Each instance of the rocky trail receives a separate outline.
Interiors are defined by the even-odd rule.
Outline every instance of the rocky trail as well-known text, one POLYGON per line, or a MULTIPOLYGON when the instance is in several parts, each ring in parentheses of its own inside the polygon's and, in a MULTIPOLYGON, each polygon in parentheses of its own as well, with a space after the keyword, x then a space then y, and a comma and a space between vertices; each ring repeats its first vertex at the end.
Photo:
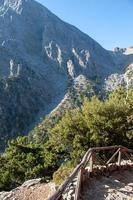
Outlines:
POLYGON ((122 200, 133 200, 133 170, 126 170, 122 171, 114 172, 108 177, 104 176, 95 177, 88 179, 88 181, 84 185, 82 189, 81 196, 81 200, 122 200))

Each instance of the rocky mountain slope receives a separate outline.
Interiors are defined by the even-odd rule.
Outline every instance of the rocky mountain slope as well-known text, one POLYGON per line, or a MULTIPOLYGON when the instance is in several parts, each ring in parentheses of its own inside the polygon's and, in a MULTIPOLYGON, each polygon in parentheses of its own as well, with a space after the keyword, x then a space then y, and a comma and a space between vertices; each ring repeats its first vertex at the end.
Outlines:
MULTIPOLYGON (((66 23, 61 20, 40 4, 33 0, 1 0, 0 5, 0 86, 0 149, 4 148, 4 144, 9 139, 15 137, 20 134, 24 134, 28 132, 40 118, 54 109, 63 99, 69 89, 78 85, 77 89, 83 88, 86 83, 91 83, 93 90, 97 92, 103 88, 106 91, 114 89, 118 85, 123 84, 127 85, 127 75, 130 70, 130 76, 128 85, 132 86, 132 77, 133 49, 132 47, 128 49, 121 49, 117 48, 113 51, 108 51, 103 48, 94 40, 73 26, 66 23)), ((90 86, 86 90, 90 91, 90 86)))

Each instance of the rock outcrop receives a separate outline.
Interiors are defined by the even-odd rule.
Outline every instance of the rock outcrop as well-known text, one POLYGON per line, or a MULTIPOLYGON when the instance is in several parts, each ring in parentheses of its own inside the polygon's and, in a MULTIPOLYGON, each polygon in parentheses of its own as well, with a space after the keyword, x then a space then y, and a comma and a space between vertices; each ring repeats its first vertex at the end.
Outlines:
MULTIPOLYGON (((125 83, 125 78, 121 74, 125 73, 126 67, 133 63, 133 56, 132 48, 122 50, 118 49, 111 52, 104 49, 94 40, 73 26, 64 22, 54 15, 49 10, 33 0, 2 0, 0 3, 0 83, 0 149, 3 149, 7 140, 21 134, 25 134, 35 126, 39 122, 41 117, 43 117, 54 109, 61 101, 71 87, 75 87, 75 84, 81 86, 82 84, 81 90, 84 88, 82 83, 90 83, 96 92, 104 88, 108 90, 114 89, 117 85, 125 83), (110 81, 113 86, 109 87, 110 81), (107 80, 105 85, 105 79, 107 80)), ((92 87, 88 87, 88 92, 92 91, 92 87)))
POLYGON ((47 200, 50 196, 51 195, 55 192, 55 184, 53 183, 43 183, 41 179, 33 179, 35 180, 31 180, 27 181, 21 186, 9 192, 0 192, 0 200, 47 200))

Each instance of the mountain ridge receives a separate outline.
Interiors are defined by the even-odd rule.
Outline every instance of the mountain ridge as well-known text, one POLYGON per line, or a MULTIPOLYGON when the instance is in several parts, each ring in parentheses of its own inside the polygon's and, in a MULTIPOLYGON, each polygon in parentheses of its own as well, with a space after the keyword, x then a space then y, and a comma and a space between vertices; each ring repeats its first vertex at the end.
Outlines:
MULTIPOLYGON (((0 51, 1 55, 0 62, 0 125, 1 148, 3 148, 3 142, 20 134, 26 134, 29 129, 34 126, 36 120, 39 122, 38 118, 43 117, 54 109, 63 99, 69 89, 75 87, 75 80, 78 86, 84 79, 84 85, 87 82, 91 83, 96 93, 106 88, 105 79, 108 80, 112 74, 124 74, 129 65, 133 64, 133 55, 131 50, 126 56, 121 49, 121 51, 107 51, 93 39, 75 27, 61 20, 47 9, 39 3, 33 0, 2 0, 0 6, 0 51)), ((108 87, 104 90, 108 93, 108 87)), ((111 83, 115 80, 111 78, 111 83)), ((116 89, 113 85, 112 90, 116 89)), ((133 70, 131 66, 131 72, 133 70)))

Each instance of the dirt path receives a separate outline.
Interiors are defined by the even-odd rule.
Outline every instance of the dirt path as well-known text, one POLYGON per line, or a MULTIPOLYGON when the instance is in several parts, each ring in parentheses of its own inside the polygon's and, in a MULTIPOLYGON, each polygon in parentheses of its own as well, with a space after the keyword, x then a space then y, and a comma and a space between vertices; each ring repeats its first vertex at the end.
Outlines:
POLYGON ((84 186, 81 196, 81 200, 133 200, 133 170, 129 170, 131 171, 124 171, 116 172, 112 173, 110 177, 106 177, 100 176, 102 177, 93 178, 89 179, 84 186))

